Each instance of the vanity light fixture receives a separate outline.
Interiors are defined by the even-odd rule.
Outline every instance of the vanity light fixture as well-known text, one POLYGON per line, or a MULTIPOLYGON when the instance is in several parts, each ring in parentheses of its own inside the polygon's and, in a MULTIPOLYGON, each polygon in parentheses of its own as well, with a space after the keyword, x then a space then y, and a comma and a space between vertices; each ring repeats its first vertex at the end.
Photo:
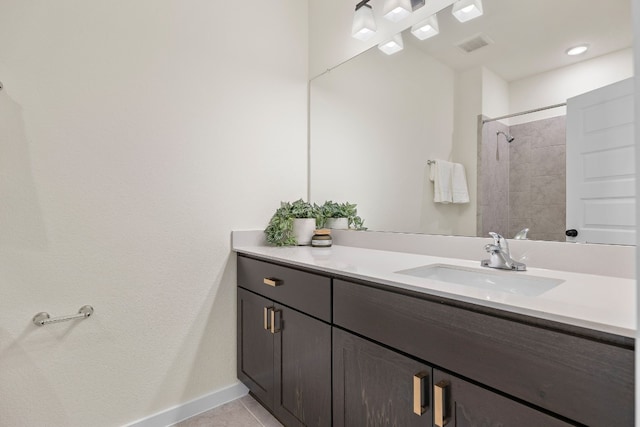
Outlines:
POLYGON ((385 0, 383 10, 383 16, 388 20, 394 22, 398 22, 403 19, 409 16, 413 10, 411 0, 385 0))
POLYGON ((589 45, 587 44, 583 44, 581 45, 575 46, 566 50, 566 54, 572 56, 574 56, 579 55, 585 53, 588 49, 589 45))
POLYGON ((439 30, 437 16, 434 14, 428 18, 412 26, 411 32, 414 36, 420 40, 425 40, 438 34, 439 30))
POLYGON ((482 0, 457 0, 453 5, 452 13, 457 20, 461 22, 465 22, 481 16, 483 12, 482 0))
POLYGON ((381 51, 388 55, 391 55, 400 51, 403 50, 404 44, 403 46, 403 41, 401 33, 397 33, 392 39, 386 41, 379 44, 378 47, 381 51))
POLYGON ((377 28, 372 8, 368 3, 371 0, 364 0, 356 5, 352 26, 352 37, 362 41, 366 41, 375 35, 377 28))

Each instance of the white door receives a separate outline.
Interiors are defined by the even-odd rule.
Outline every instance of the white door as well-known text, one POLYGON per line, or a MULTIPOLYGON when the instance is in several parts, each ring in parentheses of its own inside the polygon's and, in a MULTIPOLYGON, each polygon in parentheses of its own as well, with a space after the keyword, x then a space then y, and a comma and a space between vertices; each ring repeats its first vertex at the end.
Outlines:
POLYGON ((577 237, 568 237, 566 241, 634 245, 636 241, 635 234, 635 169, 634 126, 634 82, 632 78, 569 99, 567 105, 566 155, 567 159, 567 230, 576 229, 577 237))

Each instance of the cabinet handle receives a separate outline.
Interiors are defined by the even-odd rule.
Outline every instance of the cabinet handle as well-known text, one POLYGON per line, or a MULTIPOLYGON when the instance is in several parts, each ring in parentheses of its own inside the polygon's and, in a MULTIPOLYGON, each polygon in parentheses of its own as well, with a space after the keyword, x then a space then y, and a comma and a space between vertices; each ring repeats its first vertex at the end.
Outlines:
POLYGON ((275 323, 276 319, 276 313, 280 313, 283 311, 281 310, 272 308, 271 314, 270 318, 271 318, 270 332, 273 334, 280 332, 281 330, 280 326, 279 325, 276 329, 275 323))
POLYGON ((273 311, 273 307, 264 307, 264 325, 263 325, 265 330, 270 330, 271 327, 269 323, 269 313, 272 309, 273 311))
POLYGON ((264 278, 263 281, 264 284, 274 287, 279 286, 283 284, 283 281, 279 279, 275 278, 264 278))
POLYGON ((444 380, 434 385, 434 423, 436 427, 443 427, 447 424, 449 420, 447 407, 448 405, 448 395, 449 382, 444 380))
POLYGON ((424 390, 425 390, 424 384, 425 378, 429 377, 428 376, 428 372, 422 371, 413 376, 413 411, 415 415, 421 416, 427 411, 428 405, 425 404, 424 390))

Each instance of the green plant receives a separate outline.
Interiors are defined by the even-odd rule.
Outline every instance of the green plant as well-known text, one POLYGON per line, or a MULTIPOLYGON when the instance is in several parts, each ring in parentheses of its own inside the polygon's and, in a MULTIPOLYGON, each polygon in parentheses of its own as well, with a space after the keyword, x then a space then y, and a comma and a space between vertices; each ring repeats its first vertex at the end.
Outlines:
POLYGON ((267 242, 277 246, 283 246, 296 245, 297 241, 293 232, 293 223, 295 218, 317 218, 318 214, 318 207, 300 199, 294 202, 281 202, 280 206, 275 212, 265 230, 266 238, 267 242))
POLYGON ((358 230, 367 230, 363 226, 364 220, 357 215, 357 205, 348 202, 342 203, 338 203, 331 201, 326 201, 323 205, 317 207, 318 213, 317 219, 320 225, 321 226, 325 226, 327 218, 347 218, 349 227, 352 227, 358 230))

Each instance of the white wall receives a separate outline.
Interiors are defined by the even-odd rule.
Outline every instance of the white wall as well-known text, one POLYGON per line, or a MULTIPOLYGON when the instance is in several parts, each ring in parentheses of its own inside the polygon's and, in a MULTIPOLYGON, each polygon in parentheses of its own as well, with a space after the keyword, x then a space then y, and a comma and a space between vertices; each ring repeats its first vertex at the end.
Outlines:
POLYGON ((503 79, 488 68, 482 66, 482 114, 488 117, 498 117, 509 114, 509 83, 503 79))
POLYGON ((475 236, 477 219, 477 188, 478 184, 477 175, 478 139, 478 117, 482 112, 482 69, 476 68, 456 73, 455 78, 454 127, 453 160, 465 166, 470 199, 470 203, 460 206, 451 221, 456 224, 453 235, 475 236))
POLYGON ((0 15, 0 79, 4 84, 0 101, 0 426, 109 426, 122 425, 235 383, 235 266, 229 250, 229 232, 235 228, 263 228, 280 201, 304 196, 306 188, 307 3, 299 0, 248 1, 160 0, 89 2, 75 0, 43 1, 5 0, 0 15), (55 316, 75 313, 84 304, 93 304, 96 313, 91 319, 36 328, 31 322, 32 315, 45 310, 55 316))
MULTIPOLYGON (((565 102, 570 98, 607 85, 629 78, 633 76, 633 50, 629 48, 615 52, 554 70, 511 82, 509 86, 510 97, 509 104, 511 114, 565 102)), ((566 108, 562 107, 510 119, 511 125, 534 121, 566 114, 566 108)))
POLYGON ((313 80, 311 84, 311 161, 310 176, 312 201, 321 203, 325 200, 358 203, 358 211, 369 229, 452 234, 455 223, 452 213, 457 211, 458 205, 441 206, 433 203, 433 185, 428 180, 429 169, 427 159, 451 159, 452 151, 454 78, 453 71, 407 43, 403 52, 388 56, 374 48, 332 71, 313 80))

